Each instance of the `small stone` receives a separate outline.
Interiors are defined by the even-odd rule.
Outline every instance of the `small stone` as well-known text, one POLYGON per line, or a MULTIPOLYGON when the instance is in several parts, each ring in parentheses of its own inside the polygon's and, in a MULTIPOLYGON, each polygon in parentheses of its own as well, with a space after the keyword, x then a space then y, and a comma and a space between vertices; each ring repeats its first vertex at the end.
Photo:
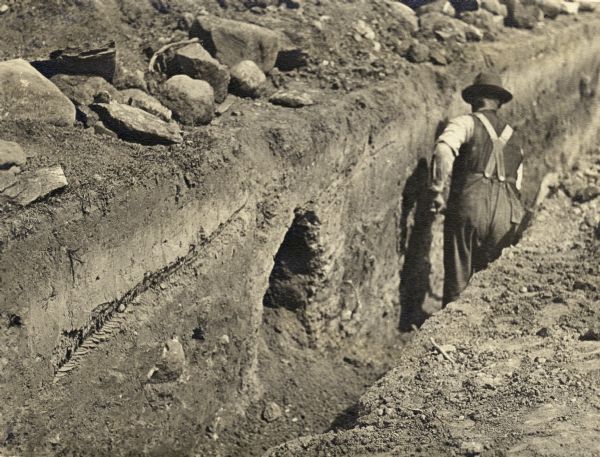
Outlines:
POLYGON ((414 42, 409 48, 407 52, 407 58, 410 62, 417 63, 421 63, 425 62, 429 60, 430 53, 429 48, 425 45, 418 42, 414 42))
POLYGON ((120 303, 117 309, 117 312, 121 313, 125 312, 126 308, 125 304, 121 303, 121 305, 120 303))
POLYGON ((121 97, 126 104, 143 110, 158 117, 167 122, 171 120, 172 112, 162 104, 154 97, 139 89, 132 88, 134 89, 127 89, 120 91, 121 97))
POLYGON ((282 416, 282 412, 281 408, 277 403, 273 402, 269 402, 264 408, 262 413, 262 417, 265 421, 270 423, 276 421, 282 416))
POLYGON ((216 107, 216 114, 220 116, 221 115, 222 115, 230 109, 234 104, 236 100, 237 99, 233 96, 228 96, 221 104, 216 107))
POLYGON ((207 81, 213 87, 215 101, 220 104, 227 96, 230 79, 229 69, 214 58, 198 43, 192 43, 181 48, 176 51, 174 56, 168 64, 168 72, 170 76, 177 74, 184 74, 194 79, 207 81))
POLYGON ((258 66, 253 61, 245 60, 234 66, 231 70, 231 81, 230 88, 232 93, 245 97, 250 97, 255 98, 260 96, 266 82, 266 76, 258 66))
POLYGON ((224 345, 228 345, 230 343, 230 339, 228 335, 225 334, 220 337, 220 343, 224 345))
POLYGON ((308 94, 302 92, 281 90, 272 95, 268 100, 273 104, 291 108, 299 108, 314 105, 315 102, 312 99, 308 94))
POLYGON ((364 21, 363 20, 359 20, 354 23, 353 27, 354 29, 358 34, 366 39, 370 40, 374 40, 376 39, 376 35, 372 28, 364 21))
POLYGON ((145 111, 128 105, 117 103, 98 103, 91 106, 106 126, 118 134, 119 138, 129 141, 136 142, 143 144, 165 144, 180 143, 182 140, 180 127, 172 123, 167 123, 145 111))
POLYGON ((111 95, 108 91, 100 91, 94 95, 93 102, 96 103, 102 103, 107 104, 112 102, 110 101, 114 101, 111 95))
POLYGON ((161 91, 163 103, 172 110, 174 117, 179 121, 188 125, 201 125, 210 123, 214 116, 215 107, 214 100, 214 91, 208 82, 200 80, 194 79, 186 75, 175 75, 166 81, 161 91))
POLYGON ((522 293, 526 293, 528 292, 528 288, 527 286, 523 286, 518 290, 522 293))
POLYGON ((352 310, 347 309, 341 312, 341 319, 344 321, 348 321, 352 319, 353 312, 352 311, 352 310))
POLYGON ((9 9, 8 5, 4 4, 0 6, 0 14, 5 14, 9 9))
POLYGON ((189 31, 191 28, 193 24, 194 20, 194 15, 191 13, 187 12, 182 14, 179 18, 177 22, 178 29, 185 31, 189 31))
POLYGON ((185 354, 182 346, 177 336, 173 336, 170 340, 165 343, 160 361, 157 362, 155 366, 150 372, 148 378, 149 382, 156 383, 173 382, 178 380, 183 373, 185 362, 185 354))
POLYGON ((440 50, 436 49, 432 49, 430 52, 430 59, 434 64, 441 65, 447 65, 448 61, 444 52, 440 50))
POLYGON ((10 141, 0 140, 0 169, 7 169, 14 165, 23 165, 26 163, 27 157, 25 153, 19 144, 15 142, 10 141))
POLYGON ((570 15, 574 15, 578 14, 579 10, 579 2, 563 1, 561 7, 561 13, 564 14, 570 15))
POLYGON ((550 337, 552 335, 552 331, 548 328, 546 327, 542 327, 536 334, 536 335, 544 338, 550 337))
POLYGON ((596 326, 598 327, 591 328, 581 335, 579 339, 582 341, 600 341, 600 326, 596 326))
POLYGON ((580 203, 584 203, 590 201, 594 199, 600 195, 600 187, 596 185, 591 185, 584 187, 577 190, 573 199, 575 201, 580 203))

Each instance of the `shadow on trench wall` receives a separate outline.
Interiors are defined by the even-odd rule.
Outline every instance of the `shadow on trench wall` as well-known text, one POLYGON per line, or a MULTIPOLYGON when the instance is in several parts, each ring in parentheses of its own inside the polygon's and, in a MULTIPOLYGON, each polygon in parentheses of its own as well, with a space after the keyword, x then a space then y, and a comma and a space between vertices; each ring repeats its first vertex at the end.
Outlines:
MULTIPOLYGON (((433 240, 433 226, 436 216, 430 209, 432 205, 432 196, 429 191, 429 163, 425 158, 421 158, 412 173, 407 180, 402 193, 401 213, 398 230, 398 249, 400 261, 400 280, 399 293, 401 309, 399 327, 400 331, 410 331, 413 325, 420 327, 429 315, 423 310, 423 305, 428 295, 432 293, 430 280, 432 269, 430 252, 433 240), (413 223, 411 228, 411 214, 413 214, 413 223)), ((447 120, 439 122, 436 130, 435 139, 439 136, 447 124, 447 120)))

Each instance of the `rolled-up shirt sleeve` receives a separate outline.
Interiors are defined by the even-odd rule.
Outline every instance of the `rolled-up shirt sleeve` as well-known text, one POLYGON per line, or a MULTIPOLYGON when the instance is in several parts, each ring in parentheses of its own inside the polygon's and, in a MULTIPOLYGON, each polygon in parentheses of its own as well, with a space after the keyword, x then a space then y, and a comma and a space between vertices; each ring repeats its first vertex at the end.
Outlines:
POLYGON ((431 178, 431 189, 435 192, 441 193, 449 179, 452 169, 454 160, 458 155, 461 146, 472 138, 475 124, 472 116, 468 115, 463 115, 451 120, 437 140, 433 155, 431 178))

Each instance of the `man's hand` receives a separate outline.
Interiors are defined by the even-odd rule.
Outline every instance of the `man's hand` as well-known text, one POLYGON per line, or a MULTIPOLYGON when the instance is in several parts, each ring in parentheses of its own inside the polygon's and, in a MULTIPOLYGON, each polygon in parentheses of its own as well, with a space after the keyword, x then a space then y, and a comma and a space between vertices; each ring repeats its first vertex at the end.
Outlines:
POLYGON ((444 212, 445 208, 445 201, 443 196, 442 193, 435 192, 432 197, 432 201, 430 211, 436 214, 440 214, 444 212))

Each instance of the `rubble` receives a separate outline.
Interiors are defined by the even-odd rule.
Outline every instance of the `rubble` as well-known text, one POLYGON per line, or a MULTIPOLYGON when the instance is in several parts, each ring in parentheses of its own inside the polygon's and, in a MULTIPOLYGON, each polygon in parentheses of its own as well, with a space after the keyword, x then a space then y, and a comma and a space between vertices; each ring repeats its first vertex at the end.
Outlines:
POLYGON ((25 153, 19 144, 15 142, 2 140, 0 138, 0 169, 8 169, 13 166, 19 166, 25 164, 26 160, 26 155, 25 153))
POLYGON ((99 93, 104 91, 109 93, 113 99, 119 100, 118 91, 108 82, 104 78, 97 76, 73 75, 59 74, 54 76, 50 79, 70 100, 77 105, 89 105, 94 101, 94 97, 99 93))
POLYGON ((214 100, 214 91, 208 82, 200 80, 193 79, 186 75, 175 75, 166 81, 161 91, 163 103, 172 111, 175 118, 184 124, 189 125, 199 125, 208 124, 213 119, 215 107, 214 100))
POLYGON ((112 83, 116 73, 116 49, 114 41, 100 47, 76 47, 57 50, 51 53, 48 60, 35 61, 31 64, 46 77, 51 77, 57 74, 68 74, 91 75, 99 76, 112 83))
POLYGON ((216 103, 221 103, 227 96, 230 78, 229 69, 214 58, 198 43, 191 43, 177 50, 168 65, 168 72, 170 76, 177 74, 183 74, 195 79, 205 80, 211 85, 214 91, 214 95, 216 103))
POLYGON ((23 173, 14 177, 13 183, 5 188, 0 195, 0 200, 9 201, 18 205, 25 206, 51 193, 68 185, 68 183, 61 166, 57 165, 52 167, 39 169, 33 172, 23 173))
POLYGON ((173 123, 167 123, 141 109, 127 105, 114 102, 110 103, 96 103, 91 106, 106 126, 118 134, 119 138, 129 141, 145 144, 165 144, 180 143, 182 140, 180 127, 173 123))
POLYGON ((239 96, 255 98, 260 96, 266 82, 266 76, 254 62, 249 60, 245 60, 240 62, 231 69, 231 92, 239 96))
POLYGON ((172 112, 162 104, 159 100, 142 90, 133 88, 120 91, 120 96, 124 103, 143 110, 153 115, 158 117, 167 122, 171 120, 172 116, 172 112))
POLYGON ((450 17, 444 14, 436 12, 432 12, 419 16, 420 30, 423 35, 429 38, 436 38, 444 42, 463 43, 467 41, 480 41, 483 35, 481 31, 475 27, 462 21, 450 17))
POLYGON ((268 100, 273 104, 291 108, 299 108, 312 105, 315 103, 311 97, 307 94, 302 92, 285 90, 281 90, 273 94, 268 100))
POLYGON ((190 37, 198 37, 207 51, 225 65, 232 67, 244 60, 253 60, 266 74, 274 67, 279 50, 279 39, 276 33, 263 27, 243 22, 209 16, 198 16, 190 29, 190 37))
POLYGON ((58 125, 72 125, 75 121, 75 106, 56 86, 42 75, 26 61, 22 59, 0 62, 0 118, 6 119, 45 122, 58 125))

